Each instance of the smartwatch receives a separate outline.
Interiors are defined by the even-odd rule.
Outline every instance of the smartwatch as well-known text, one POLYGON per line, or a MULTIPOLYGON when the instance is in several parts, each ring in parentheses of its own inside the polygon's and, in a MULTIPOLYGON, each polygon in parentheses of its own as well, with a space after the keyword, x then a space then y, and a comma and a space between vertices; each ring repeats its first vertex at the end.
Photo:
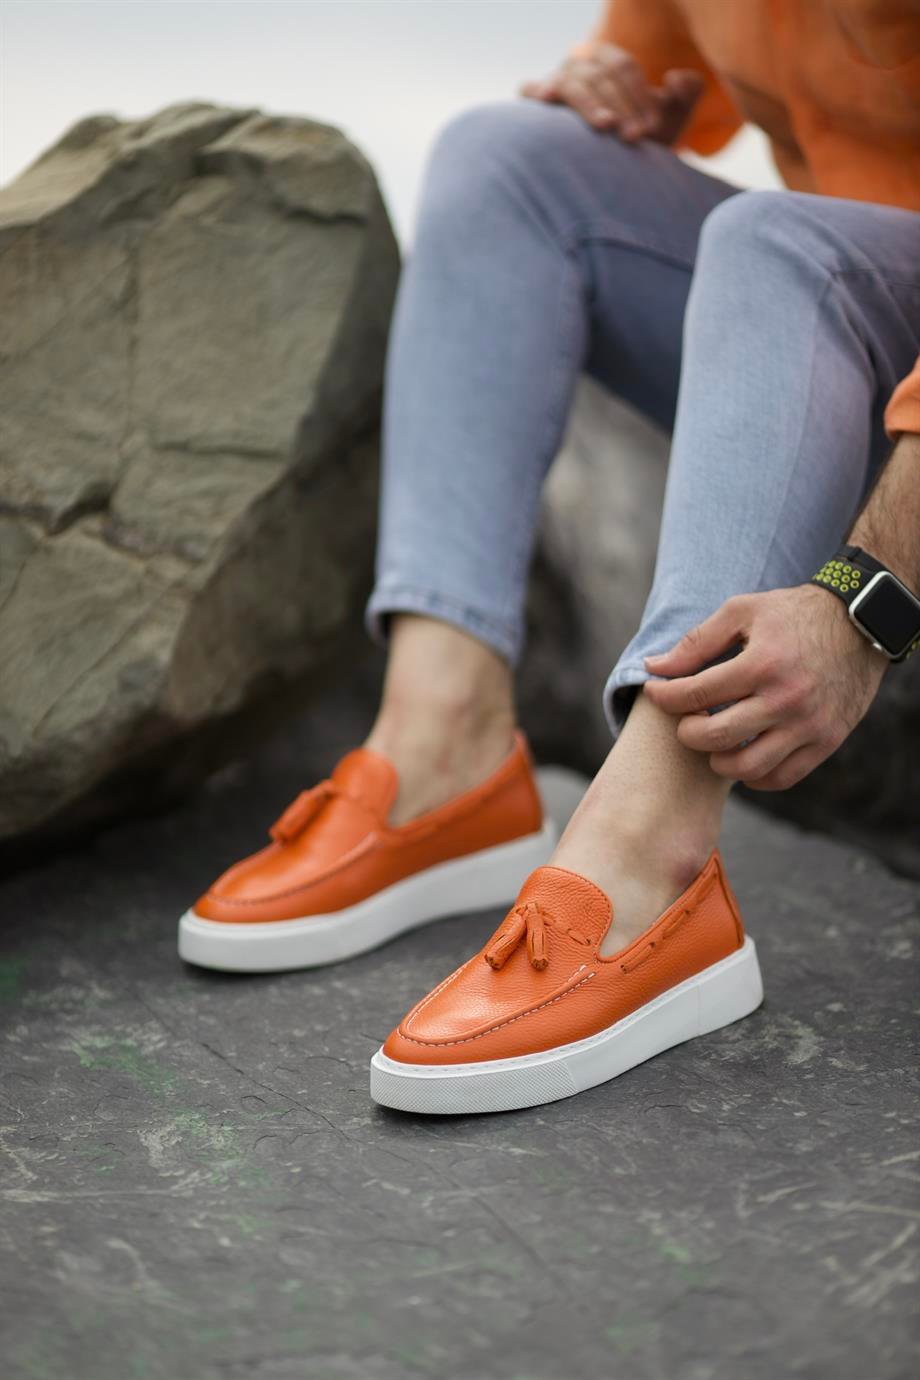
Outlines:
POLYGON ((858 546, 845 546, 812 577, 812 582, 835 594, 847 605, 849 619, 874 647, 893 662, 902 662, 920 647, 920 599, 888 569, 858 546))

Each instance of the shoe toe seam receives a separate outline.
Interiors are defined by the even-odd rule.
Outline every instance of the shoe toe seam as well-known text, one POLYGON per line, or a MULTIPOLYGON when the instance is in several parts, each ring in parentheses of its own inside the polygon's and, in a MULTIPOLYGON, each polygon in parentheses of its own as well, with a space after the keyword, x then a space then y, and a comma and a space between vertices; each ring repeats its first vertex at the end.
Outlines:
MULTIPOLYGON (((485 1037, 516 1022, 536 1013, 572 995, 597 975, 593 970, 577 983, 543 1002, 472 1035, 452 1040, 425 1039, 411 1035, 402 1027, 397 1027, 397 1033, 403 1038, 413 1043, 432 1048, 444 1048, 472 1042, 485 1037)), ((456 974, 452 974, 449 978, 431 993, 426 1001, 432 998, 447 985, 456 974)), ((420 1008, 416 1008, 415 1015, 420 1008)))
POLYGON ((253 898, 235 898, 222 895, 211 888, 204 894, 205 898, 224 905, 235 906, 250 906, 261 905, 311 891, 333 878, 340 872, 345 870, 354 862, 373 851, 373 847, 379 840, 379 836, 368 836, 345 855, 312 878, 294 887, 261 895, 253 898))

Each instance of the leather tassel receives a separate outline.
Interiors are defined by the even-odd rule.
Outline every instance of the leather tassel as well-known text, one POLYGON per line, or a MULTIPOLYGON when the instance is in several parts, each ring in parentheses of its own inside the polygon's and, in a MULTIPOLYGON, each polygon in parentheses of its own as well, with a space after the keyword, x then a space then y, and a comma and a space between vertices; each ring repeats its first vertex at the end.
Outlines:
POLYGON ((486 962, 495 970, 500 969, 526 934, 528 960, 535 970, 541 971, 548 966, 548 941, 543 913, 536 902, 529 901, 515 907, 506 919, 505 925, 485 952, 486 962))
POLYGON ((523 913, 519 910, 515 910, 508 919, 505 926, 486 951, 485 956, 486 961, 494 970, 499 970, 520 942, 526 928, 526 923, 523 913))
POLYGON ((527 946, 529 961, 535 970, 542 971, 548 966, 548 959, 546 930, 540 910, 535 907, 528 917, 527 926, 527 946))
POLYGON ((303 792, 292 802, 272 826, 269 832, 272 839, 279 844, 288 844, 299 836, 334 792, 334 787, 330 781, 325 781, 312 788, 303 792))

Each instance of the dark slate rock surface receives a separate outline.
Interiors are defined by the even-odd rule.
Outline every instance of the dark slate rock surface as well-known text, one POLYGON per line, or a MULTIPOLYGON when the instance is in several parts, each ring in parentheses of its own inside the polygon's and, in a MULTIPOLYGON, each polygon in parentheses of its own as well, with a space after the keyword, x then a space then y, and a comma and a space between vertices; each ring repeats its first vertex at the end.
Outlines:
POLYGON ((356 726, 330 728, 318 754, 315 720, 242 767, 227 770, 182 811, 103 834, 84 849, 0 885, 3 1053, 0 1068, 0 1303, 6 1380, 422 1380, 562 1380, 614 1376, 634 1380, 899 1379, 917 1373, 920 1204, 916 1082, 916 961, 920 889, 864 855, 737 805, 730 813, 724 852, 764 969, 768 1004, 748 1021, 660 1057, 609 1085, 543 1109, 499 1116, 429 1120, 384 1112, 368 1102, 366 1061, 403 1010, 484 938, 496 916, 456 917, 336 969, 275 977, 229 978, 183 969, 173 952, 176 916, 221 867, 260 840, 262 829, 295 792, 334 760, 356 726))

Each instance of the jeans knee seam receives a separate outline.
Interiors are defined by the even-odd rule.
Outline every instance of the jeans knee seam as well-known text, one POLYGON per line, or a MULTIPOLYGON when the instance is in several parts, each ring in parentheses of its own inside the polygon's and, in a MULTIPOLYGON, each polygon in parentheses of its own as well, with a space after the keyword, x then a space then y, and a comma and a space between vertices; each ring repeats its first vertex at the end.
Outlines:
POLYGON ((640 238, 631 232, 623 223, 606 220, 582 222, 575 224, 561 234, 564 251, 573 254, 586 245, 596 243, 609 243, 628 251, 661 261, 692 274, 696 260, 683 256, 654 236, 653 232, 640 238))

